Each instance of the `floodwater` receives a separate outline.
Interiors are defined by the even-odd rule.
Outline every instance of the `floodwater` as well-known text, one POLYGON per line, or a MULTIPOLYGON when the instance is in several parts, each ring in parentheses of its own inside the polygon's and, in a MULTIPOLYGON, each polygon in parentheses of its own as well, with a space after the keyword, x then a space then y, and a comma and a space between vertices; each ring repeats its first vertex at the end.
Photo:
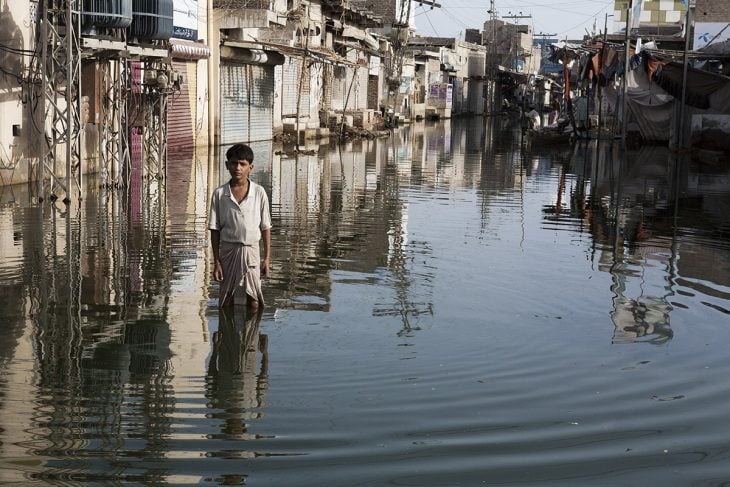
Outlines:
POLYGON ((730 482, 730 188, 730 164, 676 157, 652 146, 626 152, 609 143, 543 148, 525 141, 509 120, 474 119, 402 128, 391 138, 320 147, 314 155, 282 156, 268 143, 258 144, 253 178, 270 192, 274 222, 272 276, 265 284, 266 309, 255 316, 241 308, 218 312, 205 222, 209 189, 224 181, 219 154, 182 156, 170 162, 166 183, 145 179, 126 197, 93 185, 83 202, 34 204, 24 188, 4 188, 0 211, 0 483, 243 485, 265 486, 716 485, 730 482))

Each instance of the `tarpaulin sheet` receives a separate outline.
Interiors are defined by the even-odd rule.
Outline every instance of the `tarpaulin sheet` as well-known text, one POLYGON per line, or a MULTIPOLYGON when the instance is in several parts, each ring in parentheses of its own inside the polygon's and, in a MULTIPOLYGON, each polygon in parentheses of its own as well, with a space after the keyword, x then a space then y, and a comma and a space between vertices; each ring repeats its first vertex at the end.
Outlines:
POLYGON ((632 114, 636 120, 643 140, 662 141, 668 141, 673 130, 673 121, 676 108, 675 103, 675 99, 670 95, 654 93, 648 90, 633 89, 628 91, 628 104, 632 114))

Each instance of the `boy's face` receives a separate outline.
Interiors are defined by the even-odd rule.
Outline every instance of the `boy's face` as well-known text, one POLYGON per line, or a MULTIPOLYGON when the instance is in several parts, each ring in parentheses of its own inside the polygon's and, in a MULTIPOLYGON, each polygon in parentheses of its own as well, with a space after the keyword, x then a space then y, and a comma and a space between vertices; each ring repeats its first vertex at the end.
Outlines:
POLYGON ((250 173, 253 169, 253 164, 247 160, 243 159, 241 160, 228 160, 226 164, 232 179, 239 181, 247 179, 250 173))

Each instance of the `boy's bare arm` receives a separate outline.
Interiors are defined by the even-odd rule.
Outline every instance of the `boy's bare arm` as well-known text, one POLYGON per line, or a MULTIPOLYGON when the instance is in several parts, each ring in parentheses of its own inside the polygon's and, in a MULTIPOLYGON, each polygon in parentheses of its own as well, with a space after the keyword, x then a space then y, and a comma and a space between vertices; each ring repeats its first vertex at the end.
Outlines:
POLYGON ((211 243, 213 254, 214 263, 214 267, 213 276, 216 281, 223 281, 223 271, 220 259, 219 249, 220 245, 220 231, 216 230, 210 230, 211 234, 211 243))
POLYGON ((269 273, 270 254, 271 240, 271 233, 270 229, 265 229, 267 230, 262 230, 262 237, 264 249, 264 257, 262 261, 261 268, 261 273, 262 277, 268 277, 269 273))

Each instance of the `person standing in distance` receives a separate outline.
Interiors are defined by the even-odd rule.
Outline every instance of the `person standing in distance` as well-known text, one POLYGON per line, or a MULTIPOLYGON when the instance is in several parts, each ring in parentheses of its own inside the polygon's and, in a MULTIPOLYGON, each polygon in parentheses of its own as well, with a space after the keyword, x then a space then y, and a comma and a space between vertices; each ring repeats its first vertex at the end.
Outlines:
POLYGON ((212 195, 208 223, 214 260, 214 280, 220 282, 219 308, 235 303, 246 304, 252 308, 263 307, 264 301, 261 286, 261 278, 269 276, 271 231, 271 221, 268 197, 263 187, 251 181, 249 176, 254 167, 254 154, 249 146, 242 144, 235 144, 226 151, 226 165, 231 177, 230 181, 217 188, 212 195), (260 244, 263 240, 263 260, 260 256, 260 244))

